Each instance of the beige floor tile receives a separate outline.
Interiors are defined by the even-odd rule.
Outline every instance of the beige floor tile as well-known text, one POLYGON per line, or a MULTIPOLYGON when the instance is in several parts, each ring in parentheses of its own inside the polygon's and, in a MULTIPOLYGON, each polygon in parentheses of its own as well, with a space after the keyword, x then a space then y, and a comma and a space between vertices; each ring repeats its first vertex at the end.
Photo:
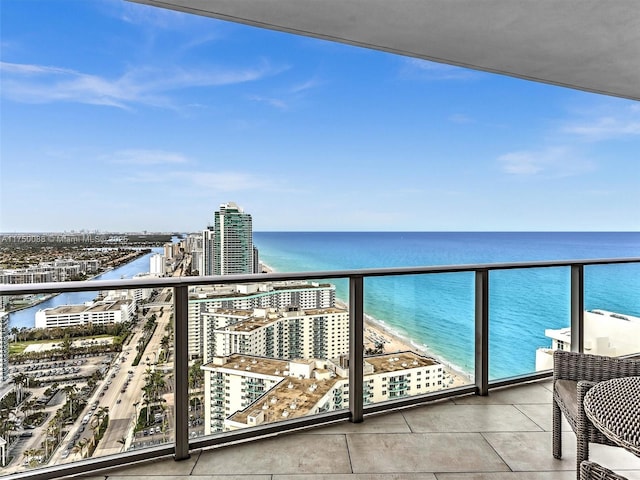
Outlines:
POLYGON ((158 475, 158 472, 162 472, 162 475, 168 475, 179 476, 190 475, 198 458, 200 451, 192 453, 189 459, 179 461, 175 461, 172 457, 165 457, 158 459, 146 461, 126 467, 109 469, 104 471, 110 480, 114 476, 139 477, 158 475))
POLYGON ((204 452, 193 469, 193 475, 218 474, 239 474, 243 475, 254 474, 304 474, 313 473, 318 474, 351 473, 351 469, 345 436, 325 434, 320 435, 300 434, 291 434, 237 445, 204 452))
MULTIPOLYGON (((272 476, 268 474, 262 475, 165 475, 161 472, 151 475, 139 476, 137 480, 216 480, 271 480, 272 476)), ((116 475, 112 476, 108 476, 106 480, 131 480, 132 476, 123 476, 116 475)))
POLYGON ((513 471, 543 471, 576 470, 576 442, 574 433, 563 433, 563 459, 555 459, 552 454, 552 437, 551 432, 502 432, 498 433, 486 433, 482 434, 513 471))
POLYGON ((554 472, 502 472, 480 473, 444 473, 436 475, 437 480, 576 480, 576 475, 574 471, 556 471, 554 472))
POLYGON ((490 390, 488 396, 469 395, 453 399, 454 403, 459 404, 550 404, 552 400, 552 392, 544 386, 537 383, 527 384, 490 390))
MULTIPOLYGON (((539 426, 512 405, 458 405, 447 403, 448 404, 433 405, 405 411, 403 414, 413 432, 465 432, 469 433, 478 432, 507 431, 542 431, 539 426)), ((549 414, 552 412, 547 408, 549 414)))
POLYGON ((397 473, 375 474, 362 474, 352 473, 354 474, 312 475, 274 475, 272 480, 437 480, 433 473, 397 473))
POLYGON ((446 472, 459 471, 503 471, 509 469, 496 454, 480 434, 466 433, 445 433, 423 434, 347 434, 347 440, 354 473, 446 472))

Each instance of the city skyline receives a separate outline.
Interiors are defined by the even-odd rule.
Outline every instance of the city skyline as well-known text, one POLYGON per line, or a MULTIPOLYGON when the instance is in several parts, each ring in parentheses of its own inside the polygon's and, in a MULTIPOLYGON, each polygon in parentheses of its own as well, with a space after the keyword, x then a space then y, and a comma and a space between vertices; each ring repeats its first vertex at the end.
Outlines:
POLYGON ((0 232, 43 231, 201 231, 217 205, 234 200, 253 216, 255 231, 284 230, 621 230, 634 231, 640 229, 640 160, 640 105, 636 102, 495 75, 114 0, 2 1, 2 7, 0 232))

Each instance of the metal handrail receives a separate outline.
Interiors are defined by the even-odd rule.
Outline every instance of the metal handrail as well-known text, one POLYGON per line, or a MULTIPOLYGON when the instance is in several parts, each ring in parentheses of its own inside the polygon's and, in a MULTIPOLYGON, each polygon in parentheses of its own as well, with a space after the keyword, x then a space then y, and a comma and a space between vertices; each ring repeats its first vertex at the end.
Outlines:
POLYGON ((409 267, 378 268, 349 270, 241 275, 102 280, 10 285, 0 285, 0 295, 94 291, 110 289, 153 288, 172 288, 175 325, 175 436, 174 443, 137 451, 129 452, 13 474, 6 478, 48 479, 103 469, 172 454, 176 460, 188 458, 190 450, 232 443, 348 419, 352 422, 361 422, 366 414, 388 411, 463 394, 487 395, 490 388, 509 385, 549 377, 551 372, 538 372, 490 382, 488 369, 489 365, 489 275, 491 271, 517 269, 571 267, 571 332, 578 341, 572 342, 573 348, 581 351, 583 346, 584 320, 584 267, 592 265, 623 264, 640 263, 640 257, 581 260, 571 260, 409 267), (199 285, 268 282, 295 280, 329 280, 339 278, 349 278, 349 410, 341 410, 305 417, 189 440, 188 433, 188 287, 199 285), (365 405, 363 397, 364 337, 364 279, 371 277, 450 273, 465 272, 475 273, 475 384, 431 393, 365 405))
POLYGON ((0 283, 0 295, 16 295, 40 293, 55 293, 137 288, 163 288, 216 284, 228 284, 281 281, 290 280, 314 280, 359 277, 394 276, 483 271, 559 267, 569 267, 573 265, 589 266, 594 265, 640 263, 640 257, 570 260, 468 264, 433 266, 395 267, 303 272, 286 272, 234 275, 167 277, 148 279, 125 279, 55 282, 8 285, 0 283))

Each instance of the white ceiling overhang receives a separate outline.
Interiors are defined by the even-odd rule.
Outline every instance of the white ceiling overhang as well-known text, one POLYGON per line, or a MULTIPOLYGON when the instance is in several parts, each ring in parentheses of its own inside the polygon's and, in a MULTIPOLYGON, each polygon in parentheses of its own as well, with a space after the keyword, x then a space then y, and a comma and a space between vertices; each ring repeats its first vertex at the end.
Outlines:
POLYGON ((259 27, 319 38, 485 71, 592 92, 640 100, 640 1, 636 0, 272 0, 132 0, 142 3, 259 27))

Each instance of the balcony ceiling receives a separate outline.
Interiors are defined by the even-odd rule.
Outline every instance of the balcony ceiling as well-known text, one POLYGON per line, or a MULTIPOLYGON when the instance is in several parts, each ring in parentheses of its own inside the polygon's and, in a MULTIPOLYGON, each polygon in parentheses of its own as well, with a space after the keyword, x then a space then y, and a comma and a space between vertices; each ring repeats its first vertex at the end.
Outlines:
POLYGON ((587 91, 640 100, 640 6, 637 0, 132 0, 137 2, 250 25, 375 49, 490 72, 587 91))

